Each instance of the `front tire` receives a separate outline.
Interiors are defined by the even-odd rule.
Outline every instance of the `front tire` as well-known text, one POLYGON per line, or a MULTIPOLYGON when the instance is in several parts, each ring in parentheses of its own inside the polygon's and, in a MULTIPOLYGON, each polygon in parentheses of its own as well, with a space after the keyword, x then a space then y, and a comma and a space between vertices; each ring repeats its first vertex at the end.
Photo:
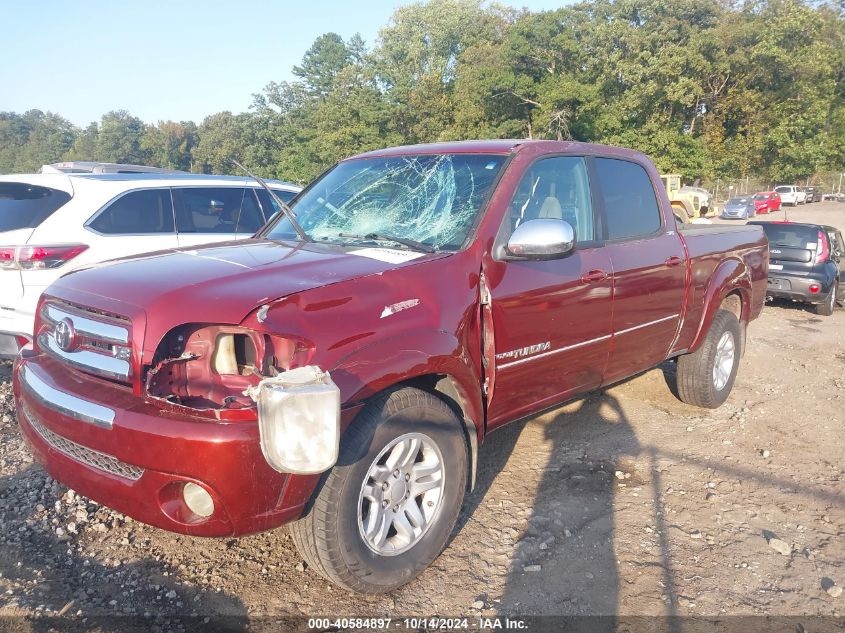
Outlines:
POLYGON ((834 283, 828 296, 823 303, 813 305, 813 309, 816 314, 822 316, 832 316, 834 312, 836 304, 836 300, 838 293, 838 283, 834 283))
POLYGON ((685 403, 696 406, 715 409, 724 403, 731 391, 736 377, 742 344, 740 323, 734 313, 724 310, 719 310, 716 315, 703 343, 695 352, 678 357, 677 384, 679 397, 685 403))
POLYGON ((306 515, 288 527, 297 548, 307 563, 328 580, 349 590, 371 594, 387 592, 407 583, 421 573, 443 550, 454 526, 461 508, 467 483, 468 454, 461 423, 446 403, 429 393, 408 387, 381 395, 367 405, 344 435, 337 465, 323 478, 320 489, 306 515))

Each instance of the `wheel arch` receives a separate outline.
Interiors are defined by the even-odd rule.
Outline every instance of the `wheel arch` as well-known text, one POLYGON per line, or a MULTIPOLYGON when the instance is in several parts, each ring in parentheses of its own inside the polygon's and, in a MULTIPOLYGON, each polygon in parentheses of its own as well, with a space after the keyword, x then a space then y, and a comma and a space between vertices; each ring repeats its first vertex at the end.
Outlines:
POLYGON ((693 352, 698 349, 703 342, 719 309, 726 309, 734 314, 739 321, 743 336, 742 347, 742 353, 745 348, 745 335, 747 324, 750 319, 752 288, 749 270, 744 261, 739 258, 733 257, 722 262, 717 268, 712 275, 705 294, 704 302, 705 306, 704 314, 689 350, 693 352))
MULTIPOLYGON (((407 387, 414 387, 435 395, 447 404, 461 423, 467 446, 469 461, 469 482, 470 490, 474 487, 477 470, 478 448, 484 437, 485 423, 485 411, 482 398, 480 373, 473 364, 472 358, 454 335, 442 331, 434 332, 416 332, 400 339, 389 339, 359 350, 339 361, 331 371, 332 378, 340 388, 343 402, 348 404, 357 403, 362 405, 383 393, 407 387)), ((343 432, 355 424, 356 413, 343 432)))

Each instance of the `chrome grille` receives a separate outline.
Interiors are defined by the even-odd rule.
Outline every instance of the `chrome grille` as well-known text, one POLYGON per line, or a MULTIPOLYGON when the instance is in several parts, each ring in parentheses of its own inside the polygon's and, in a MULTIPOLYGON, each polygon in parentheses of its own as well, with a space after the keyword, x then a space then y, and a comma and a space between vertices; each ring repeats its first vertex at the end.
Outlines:
POLYGON ((56 358, 85 371, 105 377, 128 382, 131 372, 131 365, 128 359, 129 355, 130 329, 128 319, 61 302, 51 301, 44 304, 41 310, 41 317, 47 328, 41 328, 38 337, 39 346, 46 352, 56 358))
POLYGON ((144 469, 125 463, 110 455, 91 449, 61 436, 50 430, 42 424, 23 400, 20 404, 21 409, 31 426, 46 443, 59 452, 76 461, 105 472, 134 481, 138 480, 144 473, 144 469))

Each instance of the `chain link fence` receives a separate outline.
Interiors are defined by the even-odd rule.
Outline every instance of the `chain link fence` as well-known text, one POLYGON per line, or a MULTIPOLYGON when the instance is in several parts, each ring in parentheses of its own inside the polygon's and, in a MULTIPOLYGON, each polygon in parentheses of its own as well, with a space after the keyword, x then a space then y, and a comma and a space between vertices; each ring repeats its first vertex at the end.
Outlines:
POLYGON ((709 181, 704 181, 702 186, 708 189, 713 195, 714 199, 717 204, 722 204, 734 196, 751 195, 761 191, 770 191, 774 188, 775 184, 770 181, 758 178, 747 178, 734 180, 720 179, 709 181))
POLYGON ((734 196, 750 195, 764 191, 772 191, 777 185, 794 184, 801 186, 813 186, 819 188, 825 194, 845 193, 845 172, 823 172, 812 177, 792 182, 778 182, 756 177, 750 177, 742 179, 729 179, 703 180, 700 186, 711 192, 717 204, 722 204, 734 196))

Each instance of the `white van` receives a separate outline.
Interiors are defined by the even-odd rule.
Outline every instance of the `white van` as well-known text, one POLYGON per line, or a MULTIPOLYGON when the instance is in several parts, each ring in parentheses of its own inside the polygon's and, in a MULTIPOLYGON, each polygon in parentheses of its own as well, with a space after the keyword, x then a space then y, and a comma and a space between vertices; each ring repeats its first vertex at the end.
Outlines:
MULTIPOLYGON (((0 175, 0 358, 12 357, 32 338, 36 306, 41 293, 55 280, 72 269, 111 259, 152 251, 249 237, 279 211, 271 196, 251 178, 172 173, 94 174, 72 173, 0 175)), ((285 203, 301 190, 297 185, 271 180, 268 184, 285 203)))

